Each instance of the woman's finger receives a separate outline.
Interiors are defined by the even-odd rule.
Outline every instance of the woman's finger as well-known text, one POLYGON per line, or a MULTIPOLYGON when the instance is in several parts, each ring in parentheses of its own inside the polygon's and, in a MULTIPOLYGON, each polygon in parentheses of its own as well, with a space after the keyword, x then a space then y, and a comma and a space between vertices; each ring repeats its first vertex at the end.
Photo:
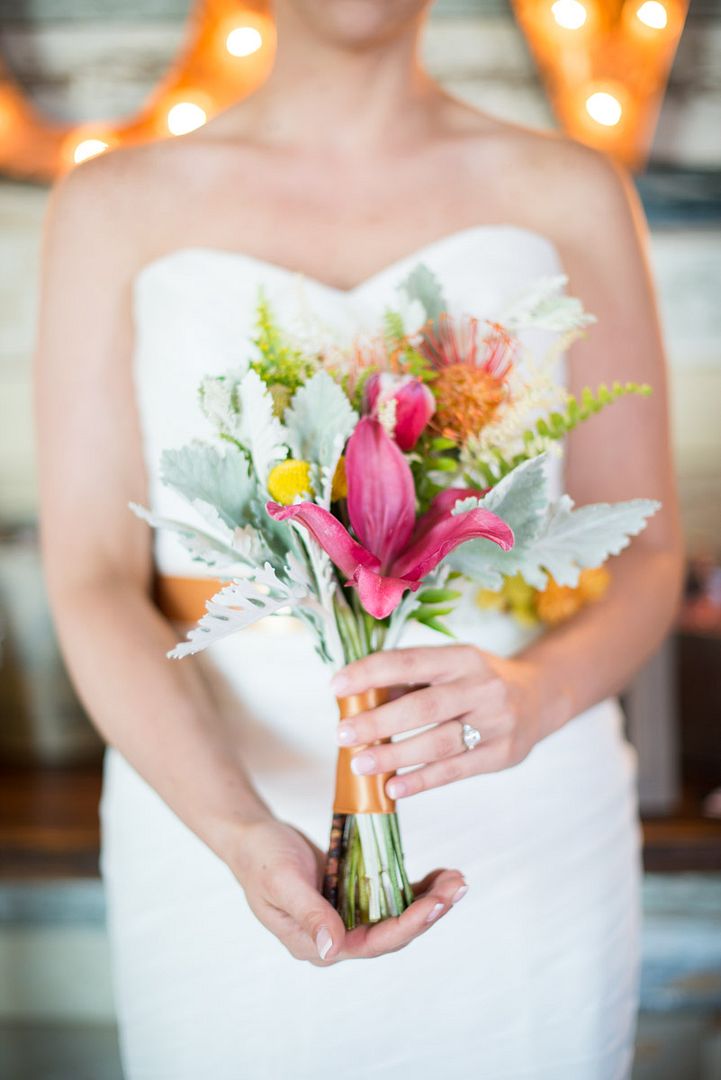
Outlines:
POLYGON ((469 679, 460 679, 455 681, 410 692, 395 700, 363 713, 359 713, 350 720, 339 723, 337 730, 337 740, 341 746, 363 745, 404 732, 443 722, 470 710, 479 694, 477 681, 469 679))
POLYGON ((269 899, 275 906, 289 915, 303 932, 320 960, 325 961, 333 959, 343 947, 346 931, 340 915, 323 897, 314 886, 309 883, 299 874, 288 871, 278 875, 274 882, 273 894, 269 899))
POLYGON ((449 645, 390 650, 376 653, 351 663, 335 675, 331 683, 333 691, 339 696, 362 693, 370 689, 403 685, 416 685, 447 681, 472 671, 480 673, 485 669, 482 651, 471 645, 449 645))
POLYGON ((466 887, 463 876, 457 871, 444 870, 436 872, 427 879, 426 890, 397 918, 388 919, 369 927, 360 927, 347 933, 343 951, 338 958, 359 959, 372 958, 401 949, 427 930, 448 912, 453 905, 465 895, 466 887))
MULTIPOLYGON (((392 772, 402 768, 429 764, 468 752, 463 739, 463 726, 469 714, 461 714, 415 736, 394 742, 363 747, 351 757, 351 769, 358 776, 392 772)), ((473 714, 471 723, 480 733, 482 742, 496 740, 510 732, 514 724, 511 714, 502 714, 487 721, 478 718, 473 714)))
POLYGON ((467 778, 474 775, 495 772, 509 766, 507 739, 501 737, 478 745, 472 750, 463 752, 440 761, 436 761, 399 776, 394 776, 387 781, 385 789, 391 799, 400 799, 467 778))
POLYGON ((434 727, 416 736, 395 742, 364 748, 354 754, 351 760, 351 769, 357 775, 369 775, 377 773, 391 772, 405 767, 422 765, 455 756, 465 751, 462 735, 463 723, 462 719, 451 719, 434 727))

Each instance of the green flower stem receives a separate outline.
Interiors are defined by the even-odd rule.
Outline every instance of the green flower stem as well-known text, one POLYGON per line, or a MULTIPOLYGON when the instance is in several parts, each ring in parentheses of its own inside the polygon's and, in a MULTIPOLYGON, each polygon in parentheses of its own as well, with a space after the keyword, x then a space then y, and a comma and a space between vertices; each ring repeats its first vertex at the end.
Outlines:
MULTIPOLYGON (((351 929, 358 925, 378 922, 385 918, 399 916, 414 899, 405 869, 397 815, 392 814, 347 814, 343 824, 337 866, 337 892, 336 885, 335 857, 339 847, 333 848, 334 861, 332 881, 334 902, 347 928, 351 929)), ((346 663, 361 658, 382 648, 388 629, 387 622, 375 620, 364 611, 355 592, 348 596, 339 588, 334 599, 334 613, 346 663)))
POLYGON ((397 817, 394 813, 348 815, 344 832, 342 862, 339 885, 338 909, 347 928, 351 929, 358 925, 374 923, 388 917, 400 915, 413 900, 413 894, 404 867, 397 817))
POLYGON ((388 827, 391 833, 393 850, 395 852, 401 880, 404 898, 408 907, 413 902, 414 896, 406 871, 404 855, 401 841, 399 825, 397 814, 393 813, 388 816, 388 827))

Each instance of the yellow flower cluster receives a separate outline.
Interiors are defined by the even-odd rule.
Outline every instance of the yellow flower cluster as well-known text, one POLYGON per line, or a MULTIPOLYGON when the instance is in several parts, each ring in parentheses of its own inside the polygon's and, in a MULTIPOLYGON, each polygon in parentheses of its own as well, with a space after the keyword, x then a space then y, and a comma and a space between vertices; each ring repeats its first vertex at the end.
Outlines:
MULTIPOLYGON (((315 493, 312 487, 309 462, 290 458, 277 464, 271 471, 268 478, 268 490, 272 498, 283 506, 293 505, 298 498, 313 498, 315 493)), ((335 501, 347 497, 347 482, 344 457, 340 457, 334 474, 332 488, 332 500, 335 501)))
POLYGON ((520 574, 505 579, 502 589, 497 592, 481 588, 476 595, 476 601, 483 610, 508 611, 523 625, 532 626, 540 622, 550 626, 558 625, 575 615, 583 606, 601 599, 607 591, 610 581, 610 573, 603 565, 595 569, 582 569, 577 587, 560 586, 550 575, 545 589, 538 590, 529 585, 520 574))

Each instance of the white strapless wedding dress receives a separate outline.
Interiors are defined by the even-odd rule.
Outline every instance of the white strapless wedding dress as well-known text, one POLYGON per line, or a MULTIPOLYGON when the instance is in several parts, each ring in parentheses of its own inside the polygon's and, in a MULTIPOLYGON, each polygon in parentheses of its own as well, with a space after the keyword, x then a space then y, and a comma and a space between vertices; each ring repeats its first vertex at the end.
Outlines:
MULTIPOLYGON (((471 886, 467 897, 427 934, 396 955, 322 969, 298 962, 256 921, 229 869, 188 830, 115 750, 108 750, 102 804, 102 856, 123 1059, 127 1080, 388 1080, 411 1075, 418 1080, 624 1080, 630 1070, 637 998, 639 938, 639 848, 633 752, 623 737, 620 709, 610 699, 578 717, 538 745, 521 765, 402 801, 399 810, 411 878, 441 865, 460 868, 471 886)), ((421 260, 440 276, 451 310, 493 318, 537 276, 562 272, 557 252, 544 237, 517 227, 490 225, 456 232, 389 266, 351 291, 341 291, 243 254, 195 247, 177 250, 146 266, 135 279, 135 370, 152 506, 167 517, 187 516, 190 510, 158 482, 160 451, 208 434, 195 397, 202 375, 230 369, 242 358, 252 327, 258 285, 262 285, 279 319, 298 326, 308 309, 342 333, 376 326, 395 286, 421 260)), ((200 663, 233 721, 251 776, 278 816, 299 826, 323 848, 327 844, 334 772, 336 713, 324 669, 303 629, 283 623, 240 634, 183 663, 200 663)), ((458 637, 508 655, 523 644, 523 633, 505 616, 483 614, 470 602, 454 617, 458 637)), ((198 570, 172 536, 160 535, 156 547, 157 566, 166 574, 194 575, 198 570)), ((417 628, 412 642, 436 642, 432 632, 417 628)))

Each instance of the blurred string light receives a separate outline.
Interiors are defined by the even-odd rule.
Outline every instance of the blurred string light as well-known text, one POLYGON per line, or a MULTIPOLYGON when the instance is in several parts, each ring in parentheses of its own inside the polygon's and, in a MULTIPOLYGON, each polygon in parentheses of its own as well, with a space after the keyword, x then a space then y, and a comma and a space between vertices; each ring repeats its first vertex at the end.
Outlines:
POLYGON ((251 26, 239 26, 230 31, 227 35, 225 44, 228 52, 233 56, 239 58, 246 57, 259 50, 263 44, 263 39, 259 30, 251 26))
POLYGON ((176 136, 186 134, 202 126, 208 119, 206 111, 198 104, 188 101, 181 101, 170 107, 167 114, 167 126, 170 133, 176 136))
POLYGON ((670 70, 687 14, 689 0, 510 0, 517 20, 525 35, 545 83, 554 112, 568 135, 609 153, 634 169, 642 168, 647 157, 670 70))
POLYGON ((235 0, 196 0, 188 21, 187 35, 181 53, 137 115, 126 119, 95 124, 60 125, 42 116, 32 105, 0 60, 0 172, 22 179, 47 180, 118 145, 136 144, 159 138, 185 135, 203 125, 210 117, 251 93, 269 73, 275 49, 275 30, 268 4, 261 0, 248 0, 247 6, 235 0))
POLYGON ((86 138, 76 143, 72 153, 72 161, 77 164, 94 157, 108 149, 109 143, 99 138, 86 138))
MULTIPOLYGON (((562 126, 573 137, 604 150, 635 168, 642 167, 651 141, 668 74, 685 21, 689 0, 511 0, 516 19, 527 39, 543 77, 552 106, 562 126)), ((270 70, 275 47, 275 31, 267 0, 247 0, 247 7, 235 0, 196 0, 189 20, 187 37, 182 53, 136 116, 88 129, 88 125, 57 125, 39 114, 0 63, 0 171, 19 178, 48 179, 115 146, 190 133, 221 110, 246 96, 262 82, 270 70)))
POLYGON ((603 91, 597 91, 588 96, 585 103, 586 109, 590 117, 600 125, 612 127, 619 123, 624 113, 620 102, 613 94, 603 91))
POLYGON ((578 0, 555 0, 551 7, 551 11, 554 18, 558 25, 566 29, 573 30, 579 29, 586 23, 588 15, 585 6, 578 0))
POLYGON ((661 30, 666 28, 668 24, 668 14, 664 4, 656 0, 645 0, 636 11, 636 17, 645 25, 652 29, 661 30))

